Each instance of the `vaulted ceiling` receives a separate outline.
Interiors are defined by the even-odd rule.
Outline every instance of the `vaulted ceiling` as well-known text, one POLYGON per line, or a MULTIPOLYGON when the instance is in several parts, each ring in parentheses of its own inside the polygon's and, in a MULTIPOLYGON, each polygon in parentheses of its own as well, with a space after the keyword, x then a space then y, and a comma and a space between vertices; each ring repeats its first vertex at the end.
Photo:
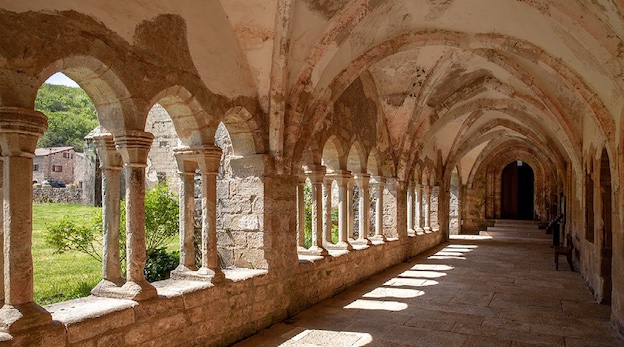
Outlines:
POLYGON ((143 27, 159 15, 172 14, 181 17, 185 27, 179 34, 184 35, 193 67, 189 73, 200 79, 210 92, 230 99, 254 97, 267 125, 267 149, 284 163, 297 164, 334 110, 334 105, 356 80, 374 102, 383 130, 378 133, 383 159, 392 162, 399 177, 409 178, 430 160, 448 168, 459 166, 464 180, 479 158, 507 144, 539 152, 561 171, 567 165, 581 171, 585 151, 606 147, 611 156, 617 154, 624 103, 624 11, 622 2, 615 0, 461 0, 234 0, 185 2, 165 0, 158 1, 35 0, 31 1, 3 1, 2 8, 14 12, 37 11, 71 17, 74 10, 93 18, 132 46, 141 40, 143 27))

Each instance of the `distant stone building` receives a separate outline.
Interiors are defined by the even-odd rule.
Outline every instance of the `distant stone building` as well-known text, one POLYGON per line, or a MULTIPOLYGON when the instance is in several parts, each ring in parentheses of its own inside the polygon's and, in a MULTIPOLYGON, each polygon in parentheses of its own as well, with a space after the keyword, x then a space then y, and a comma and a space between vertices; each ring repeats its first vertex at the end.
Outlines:
POLYGON ((33 180, 39 183, 47 179, 59 180, 67 184, 74 183, 74 162, 76 153, 74 147, 51 147, 47 148, 37 148, 35 152, 35 157, 33 163, 33 180))

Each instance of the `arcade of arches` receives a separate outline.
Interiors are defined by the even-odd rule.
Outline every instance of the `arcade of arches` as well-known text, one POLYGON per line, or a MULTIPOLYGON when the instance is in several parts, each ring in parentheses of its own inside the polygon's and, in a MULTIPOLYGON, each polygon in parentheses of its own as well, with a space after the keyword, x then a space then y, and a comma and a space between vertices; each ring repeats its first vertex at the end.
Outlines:
POLYGON ((452 233, 475 233, 494 218, 518 218, 546 222, 564 212, 563 232, 572 235, 576 247, 575 262, 598 303, 610 304, 612 327, 624 334, 624 190, 624 4, 617 0, 449 0, 287 0, 137 1, 0 1, 0 141, 3 177, 3 244, 0 325, 0 343, 18 346, 113 345, 126 346, 227 345, 259 331, 396 264, 446 241, 452 233), (33 298, 31 174, 36 141, 47 128, 47 117, 33 109, 40 84, 59 71, 76 81, 94 101, 103 131, 94 138, 102 165, 105 257, 101 282, 90 297, 42 307, 33 298), (142 274, 145 261, 144 204, 146 159, 155 137, 145 129, 148 112, 157 102, 168 111, 180 143, 174 152, 180 179, 180 265, 170 280, 148 283, 142 274), (119 196, 127 198, 127 256, 124 274, 119 260, 119 196), (215 133, 222 122, 232 141, 227 156, 215 143, 215 133), (227 243, 234 246, 232 267, 220 266, 217 252, 227 243), (337 239, 332 241, 332 206, 337 207, 337 239), (194 215, 194 187, 201 193, 200 214, 194 215), (218 174, 223 160, 229 165, 226 185, 218 174), (304 211, 311 210, 310 235, 306 234, 304 211), (201 260, 196 265, 194 241, 200 244, 201 260), (193 224, 201 225, 199 236, 193 233, 193 224), (125 179, 125 193, 118 188, 125 179))

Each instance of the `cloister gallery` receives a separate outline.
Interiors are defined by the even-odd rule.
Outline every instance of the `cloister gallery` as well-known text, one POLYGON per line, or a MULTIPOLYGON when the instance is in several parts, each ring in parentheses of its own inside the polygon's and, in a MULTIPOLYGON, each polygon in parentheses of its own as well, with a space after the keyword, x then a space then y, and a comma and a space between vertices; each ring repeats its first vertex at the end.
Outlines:
POLYGON ((617 0, 270 0, 146 1, 0 0, 0 143, 3 166, 3 272, 0 344, 15 346, 199 346, 232 344, 448 240, 454 234, 476 234, 496 218, 523 219, 546 223, 563 212, 562 235, 571 235, 575 246, 574 261, 597 303, 610 305, 612 329, 624 335, 624 190, 624 3, 617 0), (102 167, 104 254, 102 279, 89 297, 43 307, 34 302, 32 244, 32 166, 36 143, 47 127, 47 117, 33 108, 41 83, 60 71, 78 83, 94 102, 102 131, 94 137, 102 167), (173 152, 180 177, 180 265, 168 280, 148 283, 143 274, 145 259, 144 199, 146 161, 155 136, 145 130, 148 111, 158 103, 168 112, 180 143, 173 152), (126 268, 123 274, 119 254, 119 197, 126 197, 126 268), (236 251, 229 266, 220 268, 217 250, 226 231, 236 251), (305 184, 311 192, 311 246, 305 247, 305 184), (225 156, 214 140, 220 123, 231 140, 231 150, 225 156), (229 169, 227 189, 217 189, 217 173, 226 160, 229 169), (201 217, 194 216, 195 175, 201 195, 201 217), (337 208, 338 240, 331 240, 332 206, 337 208), (194 242, 200 244, 201 262, 196 264, 194 242), (228 201, 230 209, 219 210, 219 201, 228 201), (202 237, 193 235, 197 217, 202 237))

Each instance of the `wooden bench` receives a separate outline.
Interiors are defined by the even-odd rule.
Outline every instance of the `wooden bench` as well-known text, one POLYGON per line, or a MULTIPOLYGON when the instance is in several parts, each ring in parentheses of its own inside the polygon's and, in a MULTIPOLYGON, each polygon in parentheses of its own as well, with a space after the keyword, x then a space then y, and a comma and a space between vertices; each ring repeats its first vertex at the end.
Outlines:
POLYGON ((573 239, 571 235, 566 235, 566 246, 558 246, 554 247, 555 251, 555 261, 556 269, 558 272, 559 260, 559 256, 562 255, 566 256, 568 263, 572 272, 576 271, 574 269, 572 257, 574 248, 573 239))

